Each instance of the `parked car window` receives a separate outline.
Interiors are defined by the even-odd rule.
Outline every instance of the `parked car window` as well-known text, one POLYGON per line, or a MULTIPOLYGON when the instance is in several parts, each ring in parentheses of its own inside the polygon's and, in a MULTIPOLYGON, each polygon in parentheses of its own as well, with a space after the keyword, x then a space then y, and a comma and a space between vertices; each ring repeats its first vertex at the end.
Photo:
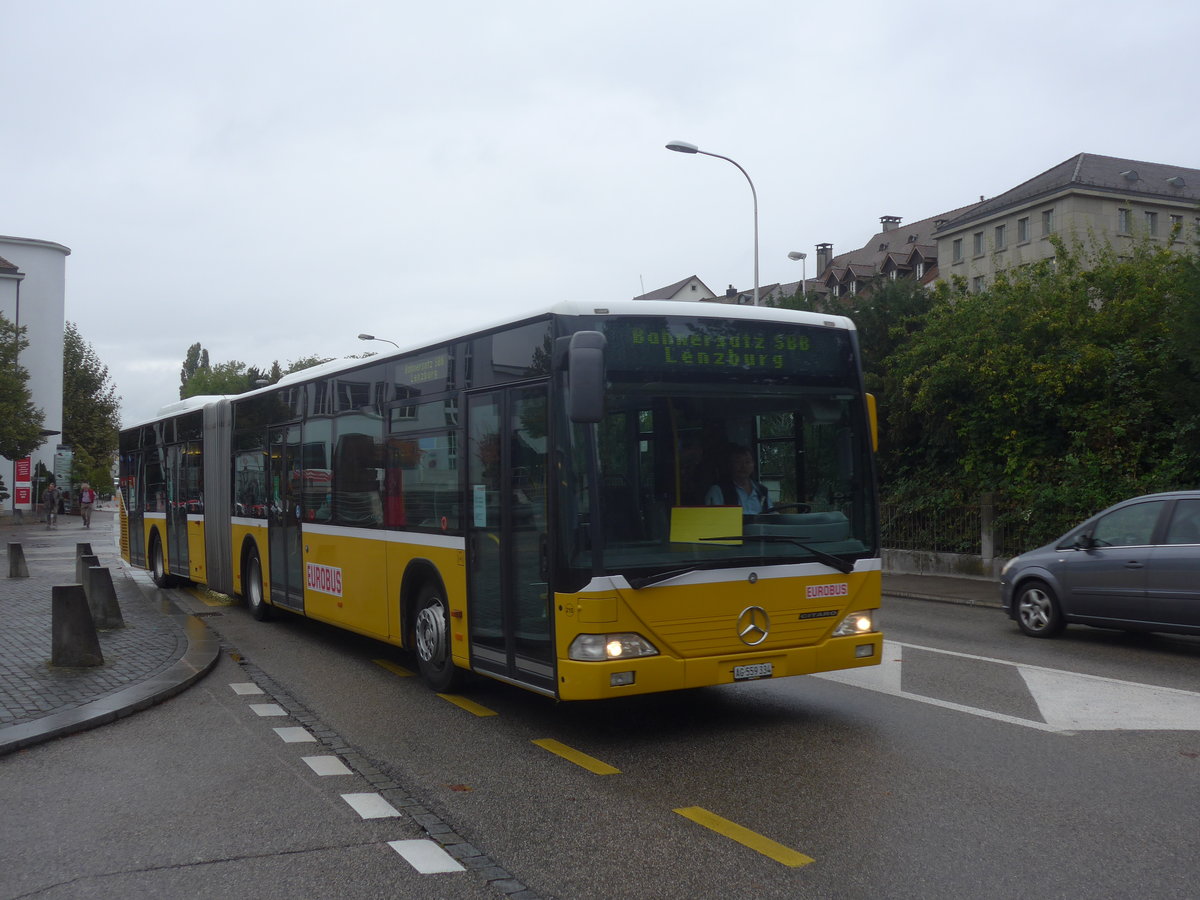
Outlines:
POLYGON ((1100 519, 1093 530, 1092 536, 1096 546, 1106 547, 1142 546, 1151 544, 1155 525, 1163 506, 1163 501, 1157 501, 1136 504, 1116 510, 1100 519))
POLYGON ((1164 543, 1169 544, 1195 544, 1200 543, 1200 499, 1184 499, 1177 503, 1164 543))

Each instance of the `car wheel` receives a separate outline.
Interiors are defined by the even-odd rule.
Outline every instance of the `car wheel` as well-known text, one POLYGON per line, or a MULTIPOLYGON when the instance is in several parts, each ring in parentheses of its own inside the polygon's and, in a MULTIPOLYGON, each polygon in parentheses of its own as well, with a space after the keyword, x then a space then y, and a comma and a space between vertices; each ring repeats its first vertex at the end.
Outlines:
POLYGON ((458 687, 462 680, 462 672, 455 665, 451 657, 450 642, 449 611, 442 593, 433 583, 427 582, 420 590, 417 596, 414 626, 414 643, 419 669, 423 678, 432 689, 438 692, 445 692, 458 687))
POLYGON ((1022 632, 1031 637, 1052 637, 1060 633, 1065 626, 1060 605, 1051 588, 1042 582, 1033 581, 1019 587, 1014 603, 1017 623, 1022 632))
POLYGON ((246 605, 249 612, 257 621, 267 621, 271 614, 271 608, 265 603, 263 588, 262 569, 257 550, 252 549, 247 557, 243 580, 243 588, 246 605))
POLYGON ((156 534, 152 540, 151 553, 151 568, 152 580, 157 587, 164 589, 174 587, 178 580, 167 572, 161 541, 156 534))

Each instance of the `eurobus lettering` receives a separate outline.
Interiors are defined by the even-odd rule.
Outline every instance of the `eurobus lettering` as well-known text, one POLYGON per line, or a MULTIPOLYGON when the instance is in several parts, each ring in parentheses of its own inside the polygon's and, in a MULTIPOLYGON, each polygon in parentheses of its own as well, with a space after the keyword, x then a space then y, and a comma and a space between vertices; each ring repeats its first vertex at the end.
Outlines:
POLYGON ((283 610, 355 631, 411 652, 425 680, 437 691, 449 690, 468 673, 495 678, 561 700, 596 699, 877 665, 883 641, 876 622, 881 591, 872 398, 863 391, 855 328, 848 319, 768 308, 673 302, 622 302, 599 307, 566 302, 488 328, 466 329, 420 346, 298 373, 244 395, 187 399, 120 433, 122 553, 165 587, 183 578, 241 598, 258 620, 283 610))

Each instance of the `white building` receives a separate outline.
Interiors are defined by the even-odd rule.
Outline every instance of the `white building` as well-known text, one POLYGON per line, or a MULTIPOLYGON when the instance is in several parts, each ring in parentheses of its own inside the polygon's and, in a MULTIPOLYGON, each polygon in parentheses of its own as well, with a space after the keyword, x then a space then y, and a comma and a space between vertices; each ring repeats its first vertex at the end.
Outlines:
MULTIPOLYGON (((63 404, 63 348, 65 317, 65 263, 71 249, 57 243, 27 238, 0 236, 0 311, 11 322, 25 329, 29 346, 20 354, 20 363, 29 373, 29 386, 34 405, 42 409, 45 415, 43 427, 47 434, 45 442, 31 455, 34 469, 39 461, 53 472, 55 452, 62 428, 63 404)), ((3 504, 6 512, 17 508, 16 475, 14 462, 0 456, 0 471, 13 498, 3 504)))

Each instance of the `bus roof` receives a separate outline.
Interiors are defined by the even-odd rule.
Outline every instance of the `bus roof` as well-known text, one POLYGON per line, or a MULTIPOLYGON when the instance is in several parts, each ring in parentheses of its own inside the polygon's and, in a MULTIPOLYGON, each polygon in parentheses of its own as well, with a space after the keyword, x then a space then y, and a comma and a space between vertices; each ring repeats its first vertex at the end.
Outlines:
MULTIPOLYGON (((271 391, 281 386, 305 381, 326 374, 330 374, 447 343, 550 315, 569 316, 685 316, 765 321, 855 330, 854 322, 844 316, 763 306, 749 306, 697 301, 641 300, 624 300, 602 303, 568 299, 470 328, 459 329, 439 337, 428 337, 367 358, 340 358, 285 375, 278 382, 236 396, 242 398, 271 391)), ((126 426, 122 430, 201 408, 230 395, 195 396, 166 405, 152 417, 126 426)))

